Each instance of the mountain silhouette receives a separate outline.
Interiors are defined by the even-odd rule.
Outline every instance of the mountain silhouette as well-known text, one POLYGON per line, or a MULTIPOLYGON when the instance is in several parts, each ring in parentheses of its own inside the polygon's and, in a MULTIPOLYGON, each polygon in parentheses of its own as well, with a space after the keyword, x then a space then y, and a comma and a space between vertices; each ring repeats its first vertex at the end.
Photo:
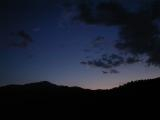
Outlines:
POLYGON ((0 88, 0 104, 7 105, 16 105, 35 104, 54 104, 58 104, 63 105, 68 104, 72 105, 75 104, 90 104, 95 103, 106 104, 108 100, 109 101, 115 100, 130 99, 139 99, 143 98, 148 99, 158 99, 160 96, 159 92, 160 90, 160 78, 154 78, 156 79, 141 80, 129 82, 125 84, 115 88, 103 90, 95 90, 85 89, 78 87, 59 86, 46 81, 39 82, 35 83, 31 83, 22 85, 9 85, 1 87, 0 88))

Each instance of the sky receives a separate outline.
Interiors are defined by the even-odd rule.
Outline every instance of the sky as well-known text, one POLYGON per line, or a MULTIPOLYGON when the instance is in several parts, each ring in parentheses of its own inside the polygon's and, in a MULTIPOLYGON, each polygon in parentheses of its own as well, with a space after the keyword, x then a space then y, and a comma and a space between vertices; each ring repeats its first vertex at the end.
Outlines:
MULTIPOLYGON (((21 84, 33 82, 44 81, 48 81, 52 83, 60 85, 75 86, 79 86, 84 88, 95 89, 107 89, 115 87, 130 81, 135 80, 159 77, 160 75, 160 71, 159 67, 150 66, 150 67, 142 63, 138 63, 129 65, 122 65, 118 67, 119 73, 115 74, 110 73, 105 75, 101 70, 103 69, 92 66, 86 66, 79 63, 87 57, 93 56, 96 57, 100 55, 102 51, 97 48, 92 48, 92 43, 97 41, 97 39, 102 39, 103 44, 99 44, 104 48, 103 52, 111 53, 117 51, 113 47, 114 42, 118 39, 118 29, 115 27, 108 27, 101 25, 89 25, 81 22, 73 21, 72 17, 75 13, 75 12, 63 7, 62 4, 64 0, 58 2, 57 0, 14 0, 16 1, 8 0, 8 2, 2 0, 0 12, 2 18, 0 21, 1 30, 0 35, 0 77, 0 86, 10 84, 21 84), (15 45, 7 46, 10 41, 20 43, 23 38, 23 42, 17 46, 15 45), (89 48, 90 48, 90 51, 84 51, 89 48)), ((128 7, 131 4, 126 3, 128 7)))

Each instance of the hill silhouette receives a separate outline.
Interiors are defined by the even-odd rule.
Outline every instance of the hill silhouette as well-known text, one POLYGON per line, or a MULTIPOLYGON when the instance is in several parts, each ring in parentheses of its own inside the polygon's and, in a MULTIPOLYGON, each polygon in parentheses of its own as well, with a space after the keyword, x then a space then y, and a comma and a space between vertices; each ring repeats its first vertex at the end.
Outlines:
POLYGON ((58 104, 62 105, 69 104, 73 105, 73 104, 77 105, 78 104, 90 104, 95 103, 106 104, 108 100, 109 101, 113 100, 112 102, 115 100, 130 99, 138 99, 142 98, 149 99, 158 99, 160 96, 159 92, 160 90, 160 78, 156 78, 154 79, 142 80, 134 81, 130 82, 118 87, 110 89, 102 90, 95 90, 85 89, 78 87, 74 87, 60 86, 44 81, 40 82, 21 85, 11 85, 0 87, 0 104, 7 105, 15 105, 36 104, 53 104, 57 105, 58 104))

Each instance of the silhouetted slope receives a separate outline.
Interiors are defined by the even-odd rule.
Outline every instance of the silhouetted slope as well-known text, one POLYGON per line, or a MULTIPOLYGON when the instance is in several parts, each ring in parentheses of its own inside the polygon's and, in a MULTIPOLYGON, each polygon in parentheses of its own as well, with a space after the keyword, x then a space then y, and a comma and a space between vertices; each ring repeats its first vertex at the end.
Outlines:
POLYGON ((148 98, 152 98, 154 99, 160 97, 159 90, 160 92, 160 78, 155 78, 157 79, 146 80, 142 80, 138 81, 130 82, 119 87, 108 90, 94 90, 84 89, 77 87, 58 86, 54 84, 52 84, 46 81, 36 83, 32 83, 23 85, 10 85, 2 87, 0 87, 0 99, 1 97, 0 103, 3 104, 70 104, 79 104, 100 103, 106 103, 107 100, 114 99, 118 99, 130 97, 133 98, 144 98, 142 97, 148 98))
POLYGON ((141 80, 129 82, 123 85, 116 88, 111 89, 109 92, 109 93, 113 95, 124 96, 137 96, 141 97, 146 96, 150 97, 151 96, 160 96, 160 78, 157 78, 155 79, 141 80))

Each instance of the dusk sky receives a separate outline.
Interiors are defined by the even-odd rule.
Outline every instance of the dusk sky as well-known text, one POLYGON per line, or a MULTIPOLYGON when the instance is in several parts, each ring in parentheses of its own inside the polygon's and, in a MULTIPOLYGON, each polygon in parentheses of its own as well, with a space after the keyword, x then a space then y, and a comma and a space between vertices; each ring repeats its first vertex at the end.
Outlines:
MULTIPOLYGON (((119 72, 115 73, 110 72, 102 68, 80 64, 80 62, 88 58, 95 58, 102 55, 104 53, 114 53, 118 51, 113 47, 116 40, 119 39, 119 31, 118 27, 114 26, 107 26, 95 24, 87 24, 83 22, 74 20, 73 17, 77 13, 74 5, 70 8, 67 0, 1 0, 0 11, 1 18, 0 23, 1 28, 0 37, 0 86, 10 84, 21 84, 33 82, 44 81, 48 81, 52 83, 60 85, 75 86, 79 86, 84 88, 95 89, 105 89, 112 88, 133 80, 152 78, 160 77, 160 67, 156 66, 152 66, 148 67, 145 63, 141 62, 133 64, 121 65, 116 68, 119 72), (19 43, 23 42, 20 46, 13 44, 14 42, 19 43), (97 47, 93 47, 93 43, 99 46, 97 47), (99 40, 99 43, 95 43, 99 40)), ((131 9, 135 10, 137 8, 137 4, 133 2, 127 2, 127 0, 123 4, 127 9, 131 9)), ((92 2, 97 2, 100 0, 92 0, 92 2)), ((69 1, 71 2, 75 1, 73 0, 69 1)))

